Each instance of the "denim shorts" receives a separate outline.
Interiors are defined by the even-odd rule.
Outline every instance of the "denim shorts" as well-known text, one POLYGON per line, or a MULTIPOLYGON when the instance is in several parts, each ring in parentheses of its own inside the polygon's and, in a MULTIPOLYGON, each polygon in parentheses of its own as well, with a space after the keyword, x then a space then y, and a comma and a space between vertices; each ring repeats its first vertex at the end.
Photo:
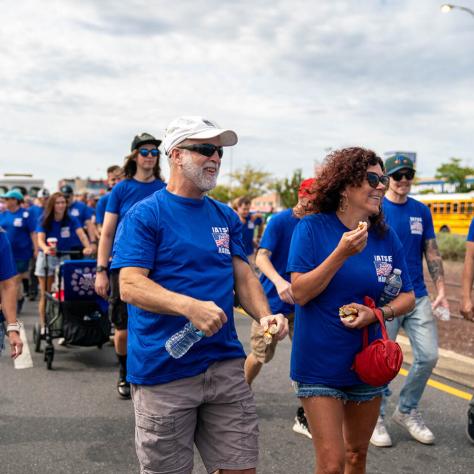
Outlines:
POLYGON ((384 393, 387 386, 374 387, 367 384, 359 384, 350 386, 338 387, 332 387, 321 384, 307 384, 293 381, 293 386, 296 393, 299 398, 318 397, 331 397, 339 399, 345 402, 349 401, 358 402, 362 402, 369 401, 377 397, 381 397, 384 393))

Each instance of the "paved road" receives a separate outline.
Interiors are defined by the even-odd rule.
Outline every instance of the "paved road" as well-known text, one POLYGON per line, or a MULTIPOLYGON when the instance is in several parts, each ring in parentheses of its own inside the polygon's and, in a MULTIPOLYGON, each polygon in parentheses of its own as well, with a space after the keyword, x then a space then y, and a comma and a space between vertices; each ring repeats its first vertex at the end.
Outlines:
MULTIPOLYGON (((14 371, 11 361, 4 355, 0 360, 0 474, 42 473, 55 474, 114 473, 139 473, 133 445, 134 429, 132 403, 118 399, 115 390, 116 365, 112 346, 105 346, 102 350, 83 348, 58 348, 53 371, 47 371, 40 354, 33 354, 34 368, 14 371)), ((464 436, 467 402, 428 386, 422 407, 426 419, 437 436, 437 446, 423 446, 413 440, 397 425, 390 428, 396 447, 389 449, 370 448, 367 473, 473 473, 474 448, 464 436)), ((254 386, 260 419, 261 456, 258 472, 266 474, 309 474, 313 472, 314 459, 311 441, 291 431, 297 403, 288 380, 289 341, 284 341, 280 346, 274 361, 264 369, 254 386)), ((239 333, 247 349, 248 345, 249 320, 237 314, 236 319, 239 333)), ((23 318, 29 339, 35 315, 33 304, 28 304, 23 318)), ((194 473, 206 473, 196 453, 194 473)), ((392 384, 396 391, 403 380, 401 376, 392 384)), ((389 410, 394 409, 392 400, 389 410)), ((455 386, 466 391, 465 387, 455 386)))

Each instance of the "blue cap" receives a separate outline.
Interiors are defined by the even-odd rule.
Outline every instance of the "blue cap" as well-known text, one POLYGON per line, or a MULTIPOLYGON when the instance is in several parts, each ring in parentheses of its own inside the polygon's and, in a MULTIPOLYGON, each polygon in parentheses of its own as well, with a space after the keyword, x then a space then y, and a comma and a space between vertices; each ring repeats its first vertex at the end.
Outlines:
POLYGON ((23 201, 24 199, 23 195, 17 190, 11 190, 6 193, 0 196, 2 198, 7 199, 9 198, 16 199, 19 201, 23 201))

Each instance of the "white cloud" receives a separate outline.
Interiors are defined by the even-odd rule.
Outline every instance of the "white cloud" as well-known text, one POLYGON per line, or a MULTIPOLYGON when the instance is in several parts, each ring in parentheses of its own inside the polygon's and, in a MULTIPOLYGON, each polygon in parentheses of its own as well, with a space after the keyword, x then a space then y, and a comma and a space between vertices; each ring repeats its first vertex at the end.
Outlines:
MULTIPOLYGON (((473 66, 470 48, 474 35, 474 18, 460 11, 442 15, 437 1, 299 1, 279 0, 258 2, 206 0, 183 2, 145 1, 22 1, 2 8, 2 29, 0 33, 0 137, 2 141, 2 171, 33 172, 53 186, 60 177, 75 175, 100 177, 108 165, 122 160, 135 133, 146 130, 161 137, 168 122, 178 114, 203 114, 237 130, 241 140, 233 152, 233 169, 250 162, 283 177, 297 167, 310 174, 314 160, 323 158, 326 149, 349 145, 369 146, 381 153, 392 148, 418 151, 420 174, 429 175, 452 155, 468 160, 473 157, 473 66)), ((230 170, 229 160, 223 162, 223 172, 230 170)), ((474 8, 472 0, 463 3, 474 8)))

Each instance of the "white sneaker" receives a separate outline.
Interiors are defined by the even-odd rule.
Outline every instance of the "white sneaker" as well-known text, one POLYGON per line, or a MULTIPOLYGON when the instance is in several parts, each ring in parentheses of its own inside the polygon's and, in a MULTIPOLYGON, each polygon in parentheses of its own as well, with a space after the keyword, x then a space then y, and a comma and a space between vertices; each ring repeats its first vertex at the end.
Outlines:
POLYGON ((383 416, 378 416, 377 423, 375 427, 372 435, 370 441, 371 444, 378 447, 392 447, 392 441, 388 432, 385 426, 383 416))
POLYGON ((398 405, 392 417, 392 420, 401 426, 407 429, 412 437, 421 443, 426 444, 433 444, 435 440, 433 433, 430 430, 425 424, 420 412, 413 408, 409 414, 405 414, 399 411, 398 405))
POLYGON ((299 407, 297 412, 297 416, 295 418, 295 422, 293 426, 293 431, 299 434, 301 434, 309 438, 310 439, 312 439, 312 435, 311 435, 305 415, 302 407, 299 407))

